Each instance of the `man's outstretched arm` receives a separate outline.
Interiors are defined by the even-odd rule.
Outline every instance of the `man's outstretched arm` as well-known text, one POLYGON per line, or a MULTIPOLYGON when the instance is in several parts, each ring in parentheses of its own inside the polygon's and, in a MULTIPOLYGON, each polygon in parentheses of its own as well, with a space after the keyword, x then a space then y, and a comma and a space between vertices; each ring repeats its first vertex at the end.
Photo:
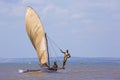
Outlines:
POLYGON ((59 50, 63 53, 64 53, 66 52, 62 51, 62 49, 59 50))

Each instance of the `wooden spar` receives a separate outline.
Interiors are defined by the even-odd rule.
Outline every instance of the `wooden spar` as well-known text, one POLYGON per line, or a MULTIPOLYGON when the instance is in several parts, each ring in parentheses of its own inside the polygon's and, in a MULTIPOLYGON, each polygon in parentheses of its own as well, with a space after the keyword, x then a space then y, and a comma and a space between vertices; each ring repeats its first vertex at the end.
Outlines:
POLYGON ((48 42, 46 32, 45 34, 46 44, 47 48, 48 60, 48 64, 50 68, 50 64, 49 53, 48 46, 48 42))

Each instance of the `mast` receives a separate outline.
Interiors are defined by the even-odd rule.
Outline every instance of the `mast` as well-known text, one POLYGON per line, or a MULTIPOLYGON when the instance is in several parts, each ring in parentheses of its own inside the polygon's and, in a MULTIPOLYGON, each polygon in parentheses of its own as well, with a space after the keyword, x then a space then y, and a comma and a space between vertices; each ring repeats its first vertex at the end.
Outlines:
POLYGON ((48 45, 48 41, 46 33, 45 32, 46 44, 47 48, 48 60, 48 64, 50 67, 50 61, 49 54, 48 45))

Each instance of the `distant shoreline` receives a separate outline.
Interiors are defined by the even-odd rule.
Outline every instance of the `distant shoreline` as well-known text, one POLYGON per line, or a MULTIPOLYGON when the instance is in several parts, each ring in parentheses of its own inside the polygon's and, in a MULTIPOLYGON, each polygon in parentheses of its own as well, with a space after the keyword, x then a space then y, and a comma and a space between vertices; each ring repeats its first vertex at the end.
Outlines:
MULTIPOLYGON (((90 59, 120 59, 120 57, 70 57, 73 58, 82 58, 80 59, 84 58, 85 60, 85 58, 90 59)), ((36 57, 30 57, 26 58, 28 57, 20 58, 15 57, 17 58, 14 57, 12 58, 7 57, 9 58, 0 57, 0 59, 39 59, 36 57)), ((57 58, 55 57, 49 57, 52 58, 57 58)), ((59 58, 64 58, 62 57, 56 57, 59 58)))

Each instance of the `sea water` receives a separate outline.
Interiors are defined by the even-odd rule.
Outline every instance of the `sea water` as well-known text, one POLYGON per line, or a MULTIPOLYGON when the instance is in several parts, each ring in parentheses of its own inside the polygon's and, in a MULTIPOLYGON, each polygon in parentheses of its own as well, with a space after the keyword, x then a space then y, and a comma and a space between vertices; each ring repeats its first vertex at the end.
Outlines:
MULTIPOLYGON (((25 58, 19 59, 15 58, 5 59, 4 58, 0 59, 0 80, 120 80, 120 58, 79 58, 77 57, 69 59, 67 63, 66 68, 65 70, 59 70, 56 72, 43 72, 39 71, 26 73, 21 73, 18 71, 23 70, 32 69, 30 70, 36 69, 40 69, 40 67, 39 62, 37 58, 25 58)), ((61 58, 60 60, 62 60, 61 58)))

